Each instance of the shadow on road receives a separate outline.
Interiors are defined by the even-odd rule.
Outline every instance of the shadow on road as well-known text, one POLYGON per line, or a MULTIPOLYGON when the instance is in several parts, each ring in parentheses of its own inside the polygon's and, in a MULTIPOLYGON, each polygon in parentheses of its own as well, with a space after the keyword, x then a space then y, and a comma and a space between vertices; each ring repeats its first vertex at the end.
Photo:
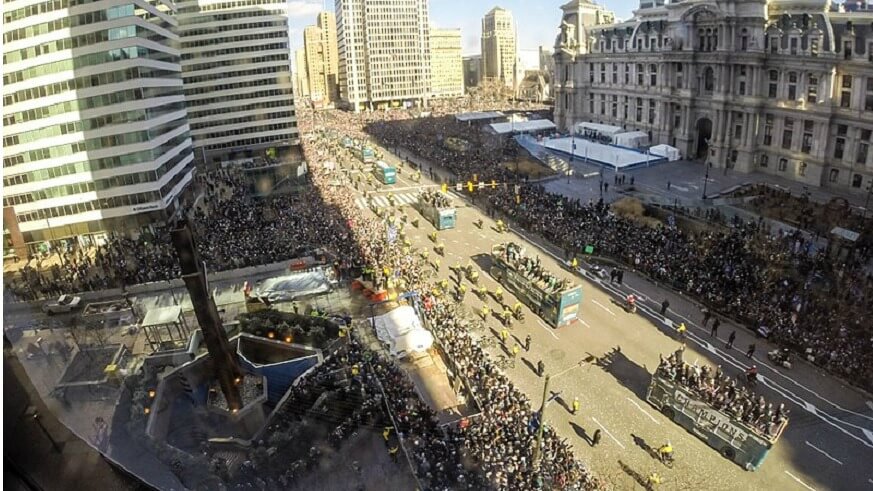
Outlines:
POLYGON ((588 436, 586 431, 584 428, 572 421, 570 421, 570 425, 573 429, 577 436, 578 436, 587 442, 589 446, 593 446, 593 442, 592 438, 588 436))
POLYGON ((623 471, 634 479, 637 483, 646 488, 646 479, 643 475, 636 471, 622 461, 620 459, 618 462, 623 471))
POLYGON ((644 366, 640 366, 630 359, 622 352, 620 346, 613 349, 597 359, 596 365, 600 367, 606 372, 612 375, 617 381, 630 390, 641 400, 645 399, 648 386, 651 376, 648 370, 644 366))

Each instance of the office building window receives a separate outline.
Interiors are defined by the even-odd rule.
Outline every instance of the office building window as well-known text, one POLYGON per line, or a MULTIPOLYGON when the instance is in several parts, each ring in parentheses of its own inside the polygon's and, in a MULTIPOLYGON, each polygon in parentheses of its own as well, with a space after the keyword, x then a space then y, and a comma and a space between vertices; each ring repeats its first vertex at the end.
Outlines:
MULTIPOLYGON (((865 105, 864 109, 867 111, 873 111, 873 77, 867 78, 866 86, 865 105)), ((873 45, 871 45, 871 49, 873 49, 873 45)))
POLYGON ((769 75, 768 98, 776 98, 778 94, 778 83, 779 75, 778 71, 774 70, 769 70, 769 75))
POLYGON ((806 174, 807 164, 804 162, 800 162, 798 166, 798 175, 805 178, 806 174))
POLYGON ((792 145, 793 133, 794 122, 792 118, 785 118, 783 133, 782 142, 782 149, 790 149, 792 145))
POLYGON ((852 81, 852 77, 848 75, 843 75, 842 78, 840 106, 842 108, 849 108, 851 105, 851 97, 852 81))
POLYGON ((644 69, 642 64, 638 64, 636 65, 637 77, 637 85, 643 86, 644 82, 644 69))
POLYGON ((804 121, 803 138, 802 142, 801 151, 803 153, 809 154, 811 152, 812 140, 813 140, 814 122, 812 121, 804 121))
POLYGON ((853 176, 852 183, 852 187, 855 188, 859 188, 862 186, 863 176, 859 174, 854 174, 853 176))
POLYGON ((657 84, 657 65, 653 64, 649 64, 650 78, 650 86, 656 86, 657 84))
POLYGON ((797 72, 789 72, 788 77, 788 99, 793 101, 797 99, 797 72))
POLYGON ((760 161, 760 167, 764 168, 768 167, 769 157, 767 154, 761 156, 760 161))
POLYGON ((829 182, 833 183, 837 182, 837 181, 839 177, 839 170, 837 169, 830 169, 829 174, 829 182))
POLYGON ((778 169, 779 172, 783 172, 786 171, 787 167, 787 159, 783 158, 779 160, 778 169))
POLYGON ((772 135, 774 123, 774 116, 770 114, 766 114, 765 119, 764 133, 763 144, 766 146, 770 146, 772 143, 772 135))

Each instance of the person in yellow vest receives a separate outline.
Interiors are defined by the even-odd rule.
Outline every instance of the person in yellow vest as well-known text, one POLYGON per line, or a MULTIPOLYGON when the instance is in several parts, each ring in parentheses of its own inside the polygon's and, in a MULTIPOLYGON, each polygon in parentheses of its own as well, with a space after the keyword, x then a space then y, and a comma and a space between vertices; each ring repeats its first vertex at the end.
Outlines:
POLYGON ((480 286, 478 290, 477 290, 480 297, 484 299, 485 298, 487 297, 488 290, 486 286, 482 285, 483 286, 480 286))
POLYGON ((356 364, 352 366, 351 371, 352 376, 355 377, 359 375, 360 371, 360 369, 358 365, 356 364))
POLYGON ((522 310, 523 306, 521 302, 519 301, 518 301, 514 304, 513 309, 517 316, 522 310))
POLYGON ((441 288, 443 291, 447 291, 449 285, 448 280, 443 279, 440 283, 441 288))
POLYGON ((490 310, 487 306, 483 306, 480 312, 481 316, 482 316, 483 320, 487 320, 488 315, 490 314, 490 310))
POLYGON ((501 342, 505 344, 508 339, 509 335, 509 331, 505 328, 504 328, 500 331, 499 335, 500 333, 501 342))
POLYGON ((574 397, 574 399, 572 403, 572 414, 575 415, 577 414, 580 408, 580 402, 578 398, 579 397, 574 397))
POLYGON ((389 448, 389 453, 393 462, 398 464, 398 454, 399 448, 398 446, 394 446, 389 448))
POLYGON ((384 427, 383 433, 382 434, 383 438, 386 443, 386 445, 389 440, 390 435, 392 428, 390 427, 384 427))
POLYGON ((504 309, 502 313, 501 314, 501 318, 503 322, 507 326, 511 324, 512 317, 512 313, 511 312, 508 308, 504 307, 504 309))
POLYGON ((435 231, 433 232, 431 232, 428 236, 432 242, 436 243, 437 237, 437 232, 435 231))
POLYGON ((498 219, 496 223, 496 227, 498 232, 501 233, 504 231, 504 224, 502 220, 500 219, 498 219))
POLYGON ((495 290, 494 295, 495 299, 499 302, 502 303, 503 297, 503 291, 502 289, 499 285, 495 290))
POLYGON ((679 324, 677 331, 680 337, 684 338, 686 334, 687 329, 685 323, 683 322, 679 324))
POLYGON ((512 357, 513 359, 517 358, 518 355, 521 350, 521 348, 517 342, 513 347, 511 351, 512 357))
POLYGON ((436 246, 437 252, 441 255, 443 255, 445 251, 445 246, 443 242, 441 240, 436 246))
POLYGON ((433 263, 435 268, 436 272, 439 272, 441 263, 440 258, 435 258, 433 263))
POLYGON ((573 270, 578 269, 578 260, 574 257, 572 260, 572 268, 575 269, 573 270))
POLYGON ((661 484, 662 480, 658 473, 654 471, 647 477, 646 484, 648 489, 654 489, 661 484))

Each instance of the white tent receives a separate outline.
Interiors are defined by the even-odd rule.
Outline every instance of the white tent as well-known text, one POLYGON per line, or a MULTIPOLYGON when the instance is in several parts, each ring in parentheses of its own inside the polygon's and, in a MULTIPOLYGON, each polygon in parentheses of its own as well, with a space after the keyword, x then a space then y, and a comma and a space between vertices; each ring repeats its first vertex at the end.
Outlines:
POLYGON ((675 161, 680 159, 681 157, 678 149, 674 147, 664 144, 654 146, 650 147, 649 152, 654 155, 665 157, 670 161, 675 161))
POLYGON ((433 344, 433 335, 423 327, 414 309, 410 306, 401 306, 383 315, 374 317, 375 328, 378 339, 384 343, 388 344, 392 355, 401 358, 412 352, 422 352, 428 350, 433 344))
POLYGON ((632 131, 617 134, 613 136, 613 144, 628 148, 641 148, 649 145, 649 141, 648 134, 641 131, 632 131))
POLYGON ((575 124, 575 133, 581 135, 586 134, 594 134, 598 136, 604 136, 611 137, 615 135, 627 131, 618 126, 607 125, 587 122, 583 122, 575 124))

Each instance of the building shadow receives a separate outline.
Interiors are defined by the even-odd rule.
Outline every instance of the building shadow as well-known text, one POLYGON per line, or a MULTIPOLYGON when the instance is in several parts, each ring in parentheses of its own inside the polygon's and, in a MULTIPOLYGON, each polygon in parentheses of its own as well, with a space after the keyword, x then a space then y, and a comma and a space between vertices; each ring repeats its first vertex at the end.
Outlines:
POLYGON ((622 385, 633 392, 640 399, 645 399, 649 383, 651 378, 651 374, 645 366, 640 366, 630 359, 621 351, 620 346, 617 346, 602 356, 598 358, 595 364, 611 375, 622 385))

